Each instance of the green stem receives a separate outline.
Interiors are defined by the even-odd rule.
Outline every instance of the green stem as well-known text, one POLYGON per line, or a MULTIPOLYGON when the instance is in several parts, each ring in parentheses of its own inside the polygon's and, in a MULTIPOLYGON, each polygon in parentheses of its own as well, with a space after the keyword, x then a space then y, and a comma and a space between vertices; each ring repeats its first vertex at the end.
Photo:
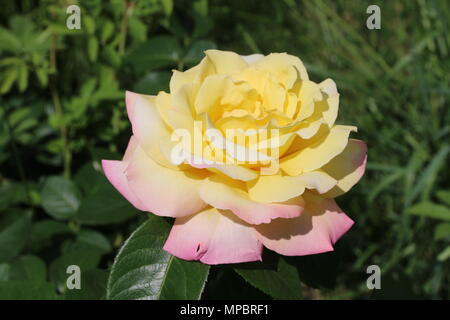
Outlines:
POLYGON ((130 11, 133 7, 133 3, 131 2, 126 2, 126 5, 123 17, 122 18, 120 30, 119 55, 123 56, 125 52, 128 23, 128 18, 130 11))
POLYGON ((69 145, 69 130, 66 125, 63 119, 63 108, 60 100, 59 95, 56 84, 57 82, 57 65, 56 61, 57 51, 57 43, 56 34, 52 33, 52 43, 51 48, 50 61, 51 67, 53 74, 52 78, 50 82, 50 89, 52 97, 53 104, 56 112, 61 120, 60 133, 62 141, 63 146, 62 151, 63 164, 64 176, 69 179, 71 175, 71 163, 72 157, 69 145))
MULTIPOLYGON (((69 146, 68 139, 68 129, 63 120, 60 129, 60 133, 63 145, 62 153, 64 176, 69 179, 71 175, 71 163, 72 157, 69 146)), ((53 103, 55 108, 55 113, 58 114, 60 119, 62 119, 63 113, 63 109, 60 100, 58 92, 53 82, 50 87, 52 96, 53 103)))

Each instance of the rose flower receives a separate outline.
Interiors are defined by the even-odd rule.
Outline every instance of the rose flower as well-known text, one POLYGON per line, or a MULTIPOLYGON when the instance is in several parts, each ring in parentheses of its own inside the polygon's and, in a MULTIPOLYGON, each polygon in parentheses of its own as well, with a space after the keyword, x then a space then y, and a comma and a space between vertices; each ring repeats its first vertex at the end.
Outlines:
POLYGON ((283 53, 243 56, 228 51, 208 50, 203 60, 196 66, 184 72, 174 71, 170 83, 170 93, 160 91, 155 97, 126 92, 126 106, 133 133, 122 161, 103 160, 102 165, 106 176, 118 191, 138 209, 161 216, 174 217, 175 222, 163 248, 170 253, 185 260, 198 260, 207 264, 235 263, 260 260, 263 247, 288 256, 298 256, 332 251, 335 243, 354 223, 337 205, 334 198, 348 191, 364 175, 367 148, 364 142, 348 138, 355 127, 335 124, 338 112, 339 96, 334 82, 329 78, 318 84, 310 80, 303 64, 299 58, 283 53))

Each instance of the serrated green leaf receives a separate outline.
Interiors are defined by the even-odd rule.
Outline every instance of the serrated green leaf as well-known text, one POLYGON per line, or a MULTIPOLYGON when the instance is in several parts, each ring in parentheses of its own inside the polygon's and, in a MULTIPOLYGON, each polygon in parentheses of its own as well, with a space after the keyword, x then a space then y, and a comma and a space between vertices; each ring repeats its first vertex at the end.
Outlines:
POLYGON ((450 209, 442 205, 437 204, 430 202, 421 202, 407 209, 407 212, 410 214, 428 217, 438 219, 449 221, 450 221, 450 209))
POLYGON ((47 179, 43 187, 41 194, 43 208, 47 213, 56 219, 68 219, 75 215, 80 205, 80 195, 78 190, 74 184, 69 180, 65 178, 57 176, 54 176, 47 179))
POLYGON ((124 244, 115 259, 108 282, 107 291, 107 298, 112 300, 145 299, 200 299, 209 271, 209 266, 196 262, 182 260, 172 256, 162 249, 164 243, 170 230, 170 225, 164 218, 152 216, 135 231, 134 231, 124 244))

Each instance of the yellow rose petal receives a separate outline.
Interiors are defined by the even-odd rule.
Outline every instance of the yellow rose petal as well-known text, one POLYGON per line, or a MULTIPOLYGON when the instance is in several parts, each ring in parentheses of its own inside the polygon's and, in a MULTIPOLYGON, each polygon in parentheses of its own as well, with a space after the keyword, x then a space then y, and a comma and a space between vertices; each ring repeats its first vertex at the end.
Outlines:
POLYGON ((320 168, 344 150, 348 142, 348 138, 351 131, 356 131, 356 127, 336 125, 330 129, 329 133, 325 135, 317 141, 294 153, 287 156, 280 161, 280 168, 289 175, 294 176, 320 168))

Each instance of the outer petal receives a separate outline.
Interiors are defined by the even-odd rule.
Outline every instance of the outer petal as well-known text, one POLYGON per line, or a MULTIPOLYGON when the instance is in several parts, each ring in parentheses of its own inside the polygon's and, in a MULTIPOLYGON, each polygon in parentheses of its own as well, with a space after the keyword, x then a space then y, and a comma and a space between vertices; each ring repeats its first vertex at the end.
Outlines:
POLYGON ((134 101, 132 111, 128 110, 131 120, 133 133, 141 148, 154 160, 167 167, 175 168, 163 155, 159 147, 159 143, 162 141, 169 141, 170 137, 169 133, 155 105, 156 97, 143 95, 135 94, 131 100, 134 101))
POLYGON ((130 91, 126 91, 125 98, 126 102, 126 106, 128 117, 131 123, 132 119, 134 110, 134 106, 137 98, 138 98, 139 94, 130 91))
POLYGON ((323 167, 323 170, 338 181, 335 187, 323 195, 324 197, 333 198, 338 196, 346 192, 358 182, 364 174, 367 160, 367 146, 362 140, 350 139, 348 144, 342 153, 340 154, 323 167))
POLYGON ((181 218, 177 218, 165 244, 164 249, 173 255, 186 260, 199 260, 204 263, 211 264, 238 263, 259 260, 261 260, 262 245, 257 239, 253 230, 249 225, 235 217, 232 213, 225 211, 220 211, 214 208, 210 208, 192 216, 181 218))
POLYGON ((306 208, 300 217, 292 219, 278 219, 269 224, 255 226, 259 240, 264 244, 264 246, 281 254, 291 256, 298 256, 321 253, 333 250, 333 244, 353 225, 353 221, 339 208, 333 199, 325 199, 312 195, 305 196, 306 204, 306 208))
POLYGON ((128 183, 125 173, 126 168, 127 164, 122 161, 102 160, 102 167, 105 174, 108 179, 113 186, 134 206, 139 210, 148 211, 144 205, 136 196, 131 190, 128 183))
POLYGON ((331 79, 327 79, 318 84, 321 88, 322 92, 324 92, 327 96, 324 102, 318 104, 326 104, 326 108, 321 107, 323 106, 315 107, 319 109, 321 108, 326 109, 321 112, 324 119, 329 126, 333 126, 336 120, 338 114, 339 96, 336 86, 335 82, 331 79))
POLYGON ((122 159, 124 163, 128 164, 134 153, 139 144, 136 138, 132 135, 129 140, 127 148, 122 159))
POLYGON ((200 198, 197 192, 203 177, 198 177, 189 172, 179 171, 173 170, 159 165, 155 162, 139 147, 137 147, 126 171, 126 174, 131 191, 136 195, 149 211, 161 216, 180 217, 190 215, 203 209, 206 205, 200 198))
POLYGON ((138 209, 144 211, 148 211, 144 205, 136 196, 131 190, 128 183, 125 173, 127 167, 130 159, 133 156, 134 152, 138 145, 138 143, 134 136, 131 136, 126 150, 122 161, 106 160, 102 160, 102 167, 105 174, 108 179, 113 186, 133 205, 138 209))
POLYGON ((308 172, 320 168, 343 151, 348 142, 348 137, 351 131, 355 131, 356 127, 337 125, 330 129, 329 133, 325 135, 317 141, 292 154, 287 156, 281 160, 280 165, 281 169, 288 174, 294 176, 298 175, 303 172, 308 172))
POLYGON ((299 197, 288 202, 284 203, 263 203, 251 200, 248 195, 238 184, 233 184, 231 180, 226 181, 224 177, 216 176, 212 176, 205 180, 200 187, 200 197, 207 203, 216 208, 226 210, 230 210, 240 218, 248 223, 253 224, 269 223, 272 219, 281 218, 290 218, 297 217, 302 213, 304 204, 303 199, 299 197))
POLYGON ((337 181, 326 173, 322 171, 312 171, 312 172, 293 177, 292 176, 272 175, 262 175, 256 180, 248 182, 247 185, 250 198, 255 201, 276 202, 282 202, 303 194, 306 188, 311 189, 315 189, 320 193, 324 193, 328 191, 336 185, 337 181))
POLYGON ((132 100, 134 103, 129 114, 133 132, 135 136, 142 146, 144 143, 145 145, 149 144, 160 137, 168 135, 168 132, 164 125, 162 118, 161 118, 155 105, 156 96, 148 96, 135 94, 132 99, 127 99, 127 101, 132 100))

